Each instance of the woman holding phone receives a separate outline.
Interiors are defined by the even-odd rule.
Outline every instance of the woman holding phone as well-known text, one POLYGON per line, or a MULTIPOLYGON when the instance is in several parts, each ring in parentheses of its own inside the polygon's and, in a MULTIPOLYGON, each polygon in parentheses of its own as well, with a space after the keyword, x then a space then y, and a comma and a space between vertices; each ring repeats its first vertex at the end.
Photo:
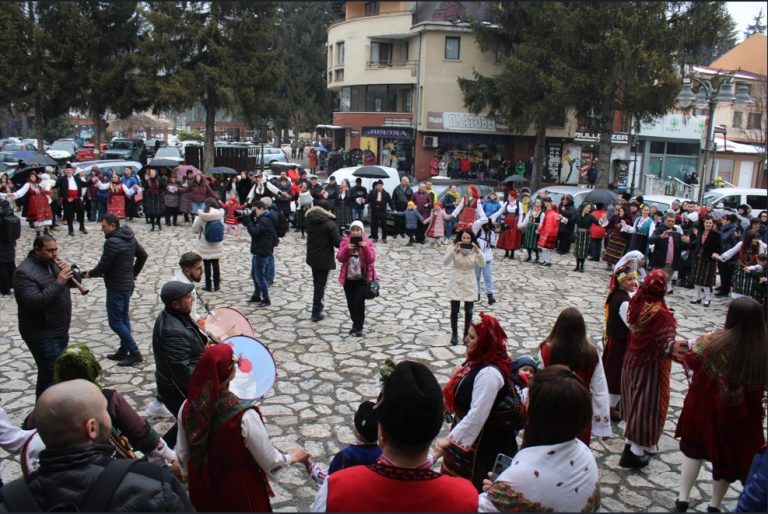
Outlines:
POLYGON ((474 302, 478 300, 479 293, 475 273, 475 267, 485 268, 485 255, 479 249, 476 243, 476 237, 472 231, 464 229, 457 234, 453 246, 449 248, 444 257, 444 264, 451 267, 453 271, 448 291, 451 302, 451 313, 450 317, 452 334, 451 339, 451 345, 458 345, 458 316, 461 302, 464 302, 464 339, 467 336, 471 322, 474 302))
POLYGON ((344 289, 352 325, 349 334, 358 337, 362 337, 363 326, 365 318, 365 298, 364 293, 367 285, 370 281, 378 279, 374 266, 375 256, 374 244, 364 233, 364 227, 362 221, 356 220, 350 225, 350 232, 340 243, 336 258, 341 264, 341 269, 339 275, 339 281, 344 289))

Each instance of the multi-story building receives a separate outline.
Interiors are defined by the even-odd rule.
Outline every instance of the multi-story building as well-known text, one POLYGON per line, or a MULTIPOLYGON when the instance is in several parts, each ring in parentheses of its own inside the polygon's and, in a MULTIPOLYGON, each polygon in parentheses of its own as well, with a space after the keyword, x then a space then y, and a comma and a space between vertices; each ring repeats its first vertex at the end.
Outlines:
MULTIPOLYGON (((327 82, 329 89, 339 92, 340 106, 333 116, 333 124, 344 129, 344 136, 336 137, 348 149, 360 148, 374 152, 377 164, 388 165, 394 162, 400 170, 420 178, 429 177, 431 159, 436 155, 442 159, 466 155, 478 161, 526 161, 533 156, 534 142, 533 132, 513 134, 503 125, 485 116, 471 114, 465 106, 458 82, 459 77, 472 78, 474 70, 486 76, 498 74, 500 65, 496 55, 481 51, 467 20, 470 16, 484 21, 489 17, 484 2, 375 2, 345 2, 345 19, 330 26, 328 33, 328 55, 327 82)), ((563 140, 574 138, 576 121, 564 115, 547 130, 548 142, 561 148, 563 140)))

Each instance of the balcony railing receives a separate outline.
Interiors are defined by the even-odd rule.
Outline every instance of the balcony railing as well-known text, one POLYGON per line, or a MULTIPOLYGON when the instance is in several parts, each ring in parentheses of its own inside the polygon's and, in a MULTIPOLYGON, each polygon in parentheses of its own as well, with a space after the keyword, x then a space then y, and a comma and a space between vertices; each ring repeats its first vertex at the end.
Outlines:
POLYGON ((366 69, 391 68, 415 68, 418 61, 414 60, 392 60, 384 61, 380 60, 378 61, 366 61, 366 69))

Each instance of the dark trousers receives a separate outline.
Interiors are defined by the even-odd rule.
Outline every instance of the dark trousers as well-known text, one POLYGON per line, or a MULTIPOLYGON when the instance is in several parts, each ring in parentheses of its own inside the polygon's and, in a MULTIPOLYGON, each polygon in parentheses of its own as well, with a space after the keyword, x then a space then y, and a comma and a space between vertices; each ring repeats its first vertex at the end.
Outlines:
POLYGON ((177 224, 177 220, 179 212, 179 207, 171 207, 165 206, 165 223, 167 227, 172 223, 175 227, 177 224))
MULTIPOLYGON (((12 282, 12 278, 15 271, 16 266, 14 261, 9 262, 0 262, 0 294, 7 295, 11 293, 12 282)), ((11 243, 0 243, 1 244, 13 244, 11 243)))
POLYGON ((409 238, 409 242, 413 243, 415 238, 417 242, 418 240, 417 229, 406 229, 406 234, 409 238))
MULTIPOLYGON (((395 225, 395 236, 406 236, 406 225, 404 216, 396 216, 394 221, 395 225)), ((397 211, 399 212, 405 212, 404 211, 397 211)))
POLYGON ((599 261, 601 253, 602 245, 602 239, 590 238, 590 248, 589 255, 592 260, 599 261))
POLYGON ((346 280, 343 285, 350 317, 352 321, 352 329, 358 331, 362 331, 365 318, 365 300, 364 295, 365 287, 365 280, 346 280))
MULTIPOLYGON (((450 318, 452 335, 458 334, 458 316, 461 302, 451 300, 451 313, 450 318)), ((464 337, 467 336, 469 327, 471 323, 473 310, 473 302, 464 302, 464 337)))
POLYGON ((80 199, 69 201, 65 198, 63 205, 63 217, 66 225, 68 225, 70 234, 74 231, 74 222, 76 217, 79 224, 80 229, 84 230, 84 211, 82 203, 80 199))
POLYGON ((320 270, 312 267, 313 285, 312 317, 316 317, 321 313, 324 307, 324 295, 329 273, 329 270, 320 270))
POLYGON ((566 254, 570 252, 570 248, 572 243, 573 234, 567 231, 559 231, 557 239, 557 252, 561 254, 566 254))
POLYGON ((126 217, 130 220, 137 216, 136 204, 133 198, 126 196, 125 201, 125 207, 126 217))
POLYGON ((721 294, 725 295, 730 294, 731 288, 731 281, 734 273, 735 267, 730 261, 725 262, 717 262, 718 269, 721 279, 721 294))
MULTIPOLYGON (((374 241, 378 240, 378 233, 379 227, 381 228, 382 236, 384 242, 387 238, 386 229, 386 210, 376 210, 371 212, 371 222, 370 231, 371 237, 374 241)), ((395 217, 395 221, 397 224, 397 219, 402 217, 395 217)))
POLYGON ((85 214, 88 221, 94 221, 95 217, 92 214, 95 206, 95 202, 90 199, 86 196, 83 201, 83 206, 85 214))
POLYGON ((107 212, 108 197, 101 197, 97 196, 97 197, 93 199, 92 204, 91 212, 92 216, 95 221, 101 221, 107 212))
POLYGON ((57 359, 67 347, 69 338, 68 336, 41 338, 28 341, 25 341, 32 354, 38 369, 36 388, 36 398, 39 398, 43 391, 53 384, 54 368, 57 359))
POLYGON ((219 259, 203 259, 205 275, 205 288, 210 289, 213 282, 213 289, 219 289, 220 285, 220 272, 219 259))
POLYGON ((416 237, 416 242, 421 244, 425 243, 426 224, 421 222, 417 222, 416 237))
MULTIPOLYGON (((158 398, 175 417, 177 416, 185 398, 175 387, 158 387, 158 398)), ((172 449, 174 448, 177 441, 178 425, 178 417, 177 422, 162 436, 168 446, 172 449)))

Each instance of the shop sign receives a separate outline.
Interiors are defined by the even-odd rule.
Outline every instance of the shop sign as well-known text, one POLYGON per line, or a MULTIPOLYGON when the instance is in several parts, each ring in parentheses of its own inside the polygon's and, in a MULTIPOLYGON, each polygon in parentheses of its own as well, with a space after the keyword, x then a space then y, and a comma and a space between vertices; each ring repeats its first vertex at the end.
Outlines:
POLYGON ((353 129, 349 131, 351 132, 350 133, 351 137, 359 137, 360 135, 360 131, 358 130, 353 129))
POLYGON ((706 126, 706 116, 688 116, 680 114, 669 114, 662 117, 657 118, 648 123, 641 123, 640 134, 641 137, 652 137, 661 138, 680 139, 701 140, 706 126))
MULTIPOLYGON (((574 138, 576 141, 585 142, 599 143, 600 139, 600 133, 594 132, 576 131, 574 138)), ((611 142, 614 144, 629 144, 629 134, 620 132, 611 134, 611 142)))
POLYGON ((364 137, 377 137, 395 139, 413 139, 413 129, 409 127, 364 127, 362 129, 362 133, 364 137))
POLYGON ((467 113, 455 112, 441 112, 429 111, 427 114, 427 128, 431 129, 457 131, 484 132, 506 132, 509 127, 486 116, 467 113))

